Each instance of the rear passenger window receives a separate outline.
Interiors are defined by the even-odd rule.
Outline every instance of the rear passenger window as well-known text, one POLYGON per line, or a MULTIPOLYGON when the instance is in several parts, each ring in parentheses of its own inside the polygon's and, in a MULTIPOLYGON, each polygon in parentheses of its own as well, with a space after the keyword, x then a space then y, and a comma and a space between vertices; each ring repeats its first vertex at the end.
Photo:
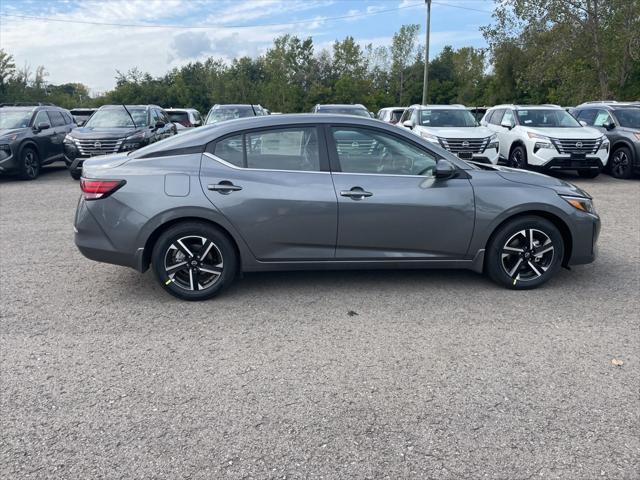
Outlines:
POLYGON ((60 112, 56 111, 48 111, 47 113, 50 119, 52 127, 56 127, 63 126, 67 123, 66 122, 64 118, 60 112))
POLYGON ((247 167, 260 169, 307 171, 320 171, 318 140, 316 128, 312 127, 305 128, 290 128, 246 133, 245 138, 247 167))
POLYGON ((225 138, 215 143, 214 155, 231 164, 238 167, 243 167, 243 146, 242 135, 237 135, 225 138))

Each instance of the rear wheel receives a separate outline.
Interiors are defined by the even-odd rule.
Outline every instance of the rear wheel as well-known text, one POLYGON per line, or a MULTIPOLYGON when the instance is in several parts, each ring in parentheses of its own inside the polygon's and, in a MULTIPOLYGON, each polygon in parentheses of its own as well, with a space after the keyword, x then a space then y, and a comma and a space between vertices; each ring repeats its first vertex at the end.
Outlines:
POLYGON ((152 257, 153 270, 160 285, 172 295, 185 300, 205 300, 215 296, 233 281, 237 268, 237 258, 234 247, 226 235, 213 226, 197 222, 186 222, 174 226, 161 234, 153 248, 152 257))
POLYGON ((69 170, 71 177, 75 180, 79 180, 81 177, 81 171, 76 169, 77 170, 69 170))
POLYGON ((39 176, 41 166, 39 157, 37 151, 31 147, 26 147, 22 149, 20 156, 20 164, 19 177, 24 180, 33 180, 39 176))
POLYGON ((514 168, 523 169, 527 169, 527 153, 525 148, 520 145, 516 145, 511 151, 509 157, 508 166, 514 168))
POLYGON ((527 216, 511 220, 501 227, 494 235, 488 248, 488 253, 485 266, 488 274, 493 281, 508 288, 521 290, 534 288, 540 286, 552 277, 560 269, 564 253, 564 245, 562 236, 556 226, 544 218, 533 216, 527 216))
POLYGON ((609 172, 613 177, 621 179, 629 179, 632 175, 632 153, 628 147, 618 147, 612 154, 608 165, 609 172))

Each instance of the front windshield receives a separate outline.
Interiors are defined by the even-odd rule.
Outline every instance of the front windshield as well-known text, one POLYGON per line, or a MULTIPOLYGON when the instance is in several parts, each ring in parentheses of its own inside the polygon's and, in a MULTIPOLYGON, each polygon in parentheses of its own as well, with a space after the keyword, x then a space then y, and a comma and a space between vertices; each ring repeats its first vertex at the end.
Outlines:
POLYGON ((206 124, 211 124, 223 121, 235 119, 255 116, 254 109, 250 106, 240 106, 236 107, 228 107, 218 108, 211 110, 206 120, 206 124))
POLYGON ((640 129, 640 108, 636 107, 629 108, 615 109, 615 114, 618 120, 619 124, 623 127, 636 129, 640 129))
POLYGON ((127 107, 131 117, 124 108, 116 108, 102 109, 95 112, 84 126, 88 128, 121 128, 144 127, 148 126, 147 113, 146 109, 127 107), (132 121, 131 116, 135 122, 135 126, 132 121))
POLYGON ((0 109, 0 129, 8 129, 25 128, 29 126, 30 120, 32 115, 32 111, 22 110, 12 110, 0 109))
POLYGON ((371 118, 369 112, 363 108, 355 107, 330 107, 324 106, 318 108, 317 113, 328 114, 342 114, 360 116, 368 118, 371 118))
POLYGON ((468 110, 446 109, 426 109, 420 111, 420 125, 430 127, 474 127, 478 125, 472 114, 468 110))
POLYGON ((529 110, 516 110, 516 114, 521 125, 528 127, 547 128, 572 128, 581 127, 581 124, 572 116, 564 110, 560 109, 533 109, 529 110))

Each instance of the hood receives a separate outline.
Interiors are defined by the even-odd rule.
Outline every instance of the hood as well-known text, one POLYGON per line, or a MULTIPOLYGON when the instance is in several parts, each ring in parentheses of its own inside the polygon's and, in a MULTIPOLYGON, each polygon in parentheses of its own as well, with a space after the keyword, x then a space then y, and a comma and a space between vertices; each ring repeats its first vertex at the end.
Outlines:
POLYGON ((424 131, 439 137, 450 138, 462 138, 466 139, 479 138, 484 138, 489 137, 495 133, 486 127, 481 126, 471 127, 435 127, 419 126, 420 131, 424 131))
POLYGON ((549 127, 551 128, 540 128, 526 127, 527 131, 552 138, 565 139, 594 139, 602 137, 602 133, 595 129, 587 127, 565 128, 549 127))
POLYGON ((14 134, 18 134, 30 129, 27 127, 24 128, 8 129, 0 129, 0 137, 3 137, 8 136, 14 134))
POLYGON ((588 198, 592 198, 588 193, 576 186, 566 181, 540 173, 494 165, 492 167, 496 173, 506 180, 516 183, 545 187, 552 189, 560 194, 579 196, 588 198))
POLYGON ((112 128, 102 128, 81 127, 71 130, 70 136, 77 139, 118 139, 130 136, 144 130, 143 128, 124 127, 112 128))

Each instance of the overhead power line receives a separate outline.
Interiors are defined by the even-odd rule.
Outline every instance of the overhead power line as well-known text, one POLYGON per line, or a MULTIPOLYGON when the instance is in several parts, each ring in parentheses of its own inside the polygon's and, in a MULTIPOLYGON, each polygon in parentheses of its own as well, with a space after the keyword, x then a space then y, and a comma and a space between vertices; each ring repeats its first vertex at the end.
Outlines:
POLYGON ((350 19, 378 15, 395 11, 423 6, 423 2, 393 8, 333 17, 317 17, 293 22, 232 25, 219 24, 207 25, 189 25, 133 24, 109 22, 99 22, 84 20, 79 20, 64 18, 35 16, 16 14, 11 14, 0 12, 0 16, 16 18, 30 19, 49 22, 54 22, 80 24, 99 26, 126 27, 139 28, 158 28, 189 29, 229 29, 252 28, 270 27, 279 26, 289 26, 346 19, 350 19))

